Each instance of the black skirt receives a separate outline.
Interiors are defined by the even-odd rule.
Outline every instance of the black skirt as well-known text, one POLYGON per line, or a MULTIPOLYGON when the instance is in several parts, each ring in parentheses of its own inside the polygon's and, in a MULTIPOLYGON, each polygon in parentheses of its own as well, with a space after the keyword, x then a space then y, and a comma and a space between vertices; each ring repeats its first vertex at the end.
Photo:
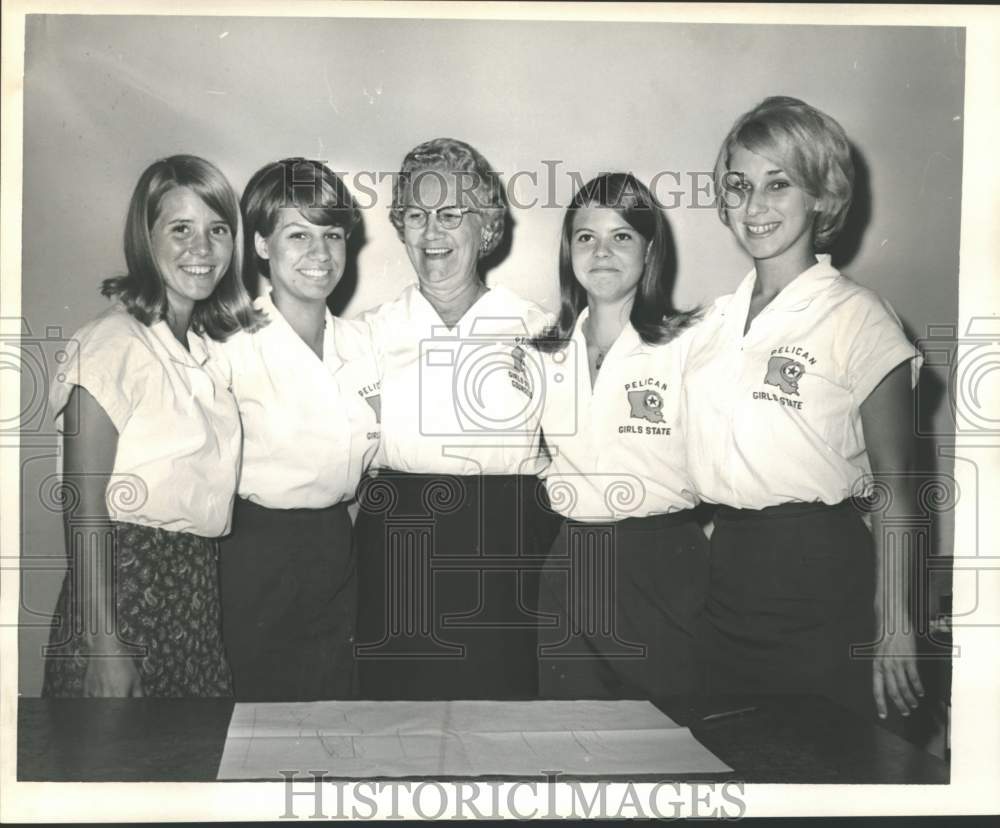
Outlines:
POLYGON ((239 701, 299 701, 351 698, 355 681, 352 652, 357 595, 356 567, 352 547, 352 527, 345 503, 321 509, 269 509, 239 498, 234 511, 233 532, 221 543, 221 576, 223 635, 233 675, 235 697, 239 701))
POLYGON ((875 574, 873 540, 858 511, 847 501, 836 506, 820 504, 786 504, 759 510, 718 509, 711 544, 711 572, 708 598, 699 640, 705 665, 706 690, 711 693, 816 694, 827 696, 842 705, 865 713, 872 713, 872 661, 851 648, 872 643, 874 623, 873 605, 875 574))
MULTIPOLYGON (((232 695, 231 680, 221 639, 217 547, 215 539, 135 524, 114 523, 115 551, 114 592, 119 642, 133 652, 143 694, 150 697, 223 697, 232 695)), ((86 624, 78 598, 81 588, 82 561, 73 559, 57 602, 49 646, 46 650, 43 695, 53 697, 82 697, 89 655, 83 632, 86 624)))
POLYGON ((356 656, 361 697, 375 699, 514 699, 535 697, 537 687, 536 631, 538 580, 555 517, 547 509, 543 486, 534 476, 451 476, 411 474, 389 471, 362 482, 355 533, 359 564, 359 606, 356 656))
POLYGON ((604 524, 566 521, 551 550, 541 588, 540 608, 546 616, 540 631, 540 695, 545 698, 657 699, 697 693, 700 679, 694 644, 695 626, 704 604, 708 575, 708 540, 688 511, 673 514, 630 519, 604 524))

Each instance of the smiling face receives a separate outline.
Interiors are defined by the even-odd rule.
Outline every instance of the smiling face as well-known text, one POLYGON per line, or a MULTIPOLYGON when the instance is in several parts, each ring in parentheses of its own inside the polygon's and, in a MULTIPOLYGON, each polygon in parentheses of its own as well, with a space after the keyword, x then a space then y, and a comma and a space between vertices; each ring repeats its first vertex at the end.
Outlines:
POLYGON ((160 201, 158 213, 150 230, 152 255, 164 284, 168 305, 174 314, 184 316, 191 314, 194 303, 208 298, 228 268, 233 254, 234 240, 229 225, 188 187, 175 187, 167 192, 160 201))
MULTIPOLYGON (((412 264, 422 286, 447 287, 464 285, 478 280, 477 268, 483 225, 482 217, 478 212, 470 211, 464 213, 461 223, 457 228, 449 229, 442 227, 435 212, 428 213, 426 224, 420 229, 403 226, 403 241, 412 264)), ((429 170, 415 173, 406 206, 441 212, 450 208, 475 207, 469 195, 462 195, 459 176, 453 173, 429 170)))
POLYGON ((267 238, 255 232, 255 250, 260 257, 268 261, 271 281, 276 303, 280 305, 287 301, 302 303, 324 303, 343 276, 346 262, 346 233, 343 227, 318 225, 307 221, 296 207, 283 207, 278 210, 274 229, 267 238))
POLYGON ((728 188, 736 191, 729 195, 729 201, 739 206, 728 208, 728 222, 730 228, 743 248, 757 261, 771 261, 789 265, 800 272, 814 262, 813 230, 816 214, 817 201, 791 180, 779 164, 738 144, 729 159, 727 181, 731 183, 728 188))
POLYGON ((575 277, 587 293, 590 301, 616 302, 627 299, 634 294, 644 271, 647 242, 615 209, 600 207, 582 207, 575 211, 570 239, 571 260, 575 277))

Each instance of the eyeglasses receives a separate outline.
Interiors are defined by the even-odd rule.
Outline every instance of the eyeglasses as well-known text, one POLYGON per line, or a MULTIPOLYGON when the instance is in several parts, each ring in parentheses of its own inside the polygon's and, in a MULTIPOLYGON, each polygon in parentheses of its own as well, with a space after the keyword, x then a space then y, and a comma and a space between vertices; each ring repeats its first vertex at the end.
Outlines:
POLYGON ((479 212, 473 208, 465 207, 450 207, 428 210, 417 207, 408 207, 403 212, 402 216, 403 224, 410 229, 423 229, 427 224, 429 215, 436 215, 438 224, 444 229, 453 230, 458 228, 462 223, 465 214, 469 212, 479 212))

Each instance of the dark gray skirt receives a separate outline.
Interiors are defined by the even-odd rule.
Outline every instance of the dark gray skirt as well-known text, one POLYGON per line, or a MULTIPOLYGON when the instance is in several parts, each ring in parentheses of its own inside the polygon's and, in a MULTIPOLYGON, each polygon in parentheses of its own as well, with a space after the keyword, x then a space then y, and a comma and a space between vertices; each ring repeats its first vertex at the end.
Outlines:
POLYGON ((858 511, 847 501, 838 505, 792 503, 756 510, 717 509, 711 547, 711 571, 709 591, 699 642, 706 669, 706 690, 720 694, 819 694, 865 714, 873 713, 871 658, 851 649, 872 644, 874 624, 873 604, 875 575, 873 540, 858 511))
POLYGON ((541 483, 534 476, 453 476, 410 474, 390 471, 365 481, 359 491, 360 510, 355 527, 359 566, 359 606, 356 654, 361 697, 378 699, 532 699, 537 693, 536 627, 538 582, 553 521, 541 483))
POLYGON ((354 674, 352 651, 357 595, 356 567, 352 551, 352 527, 345 503, 319 509, 271 509, 237 498, 233 520, 233 533, 220 543, 223 636, 233 676, 236 701, 301 701, 350 698, 353 692, 354 674))
POLYGON ((545 616, 540 629, 540 695, 545 698, 654 699, 697 693, 701 674, 696 657, 694 633, 704 603, 708 576, 708 541, 689 511, 676 513, 604 523, 565 522, 552 548, 541 585, 540 608, 545 616))

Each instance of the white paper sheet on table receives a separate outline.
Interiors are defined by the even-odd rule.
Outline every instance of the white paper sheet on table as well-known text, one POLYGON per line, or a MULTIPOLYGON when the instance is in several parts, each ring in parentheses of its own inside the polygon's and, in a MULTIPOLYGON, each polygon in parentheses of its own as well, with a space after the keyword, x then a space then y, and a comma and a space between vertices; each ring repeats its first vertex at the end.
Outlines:
POLYGON ((284 779, 279 771, 324 772, 329 776, 351 778, 390 777, 498 776, 539 777, 546 771, 568 775, 613 776, 721 773, 731 770, 684 729, 645 701, 541 701, 507 702, 487 701, 383 702, 328 702, 235 704, 217 779, 284 779))

